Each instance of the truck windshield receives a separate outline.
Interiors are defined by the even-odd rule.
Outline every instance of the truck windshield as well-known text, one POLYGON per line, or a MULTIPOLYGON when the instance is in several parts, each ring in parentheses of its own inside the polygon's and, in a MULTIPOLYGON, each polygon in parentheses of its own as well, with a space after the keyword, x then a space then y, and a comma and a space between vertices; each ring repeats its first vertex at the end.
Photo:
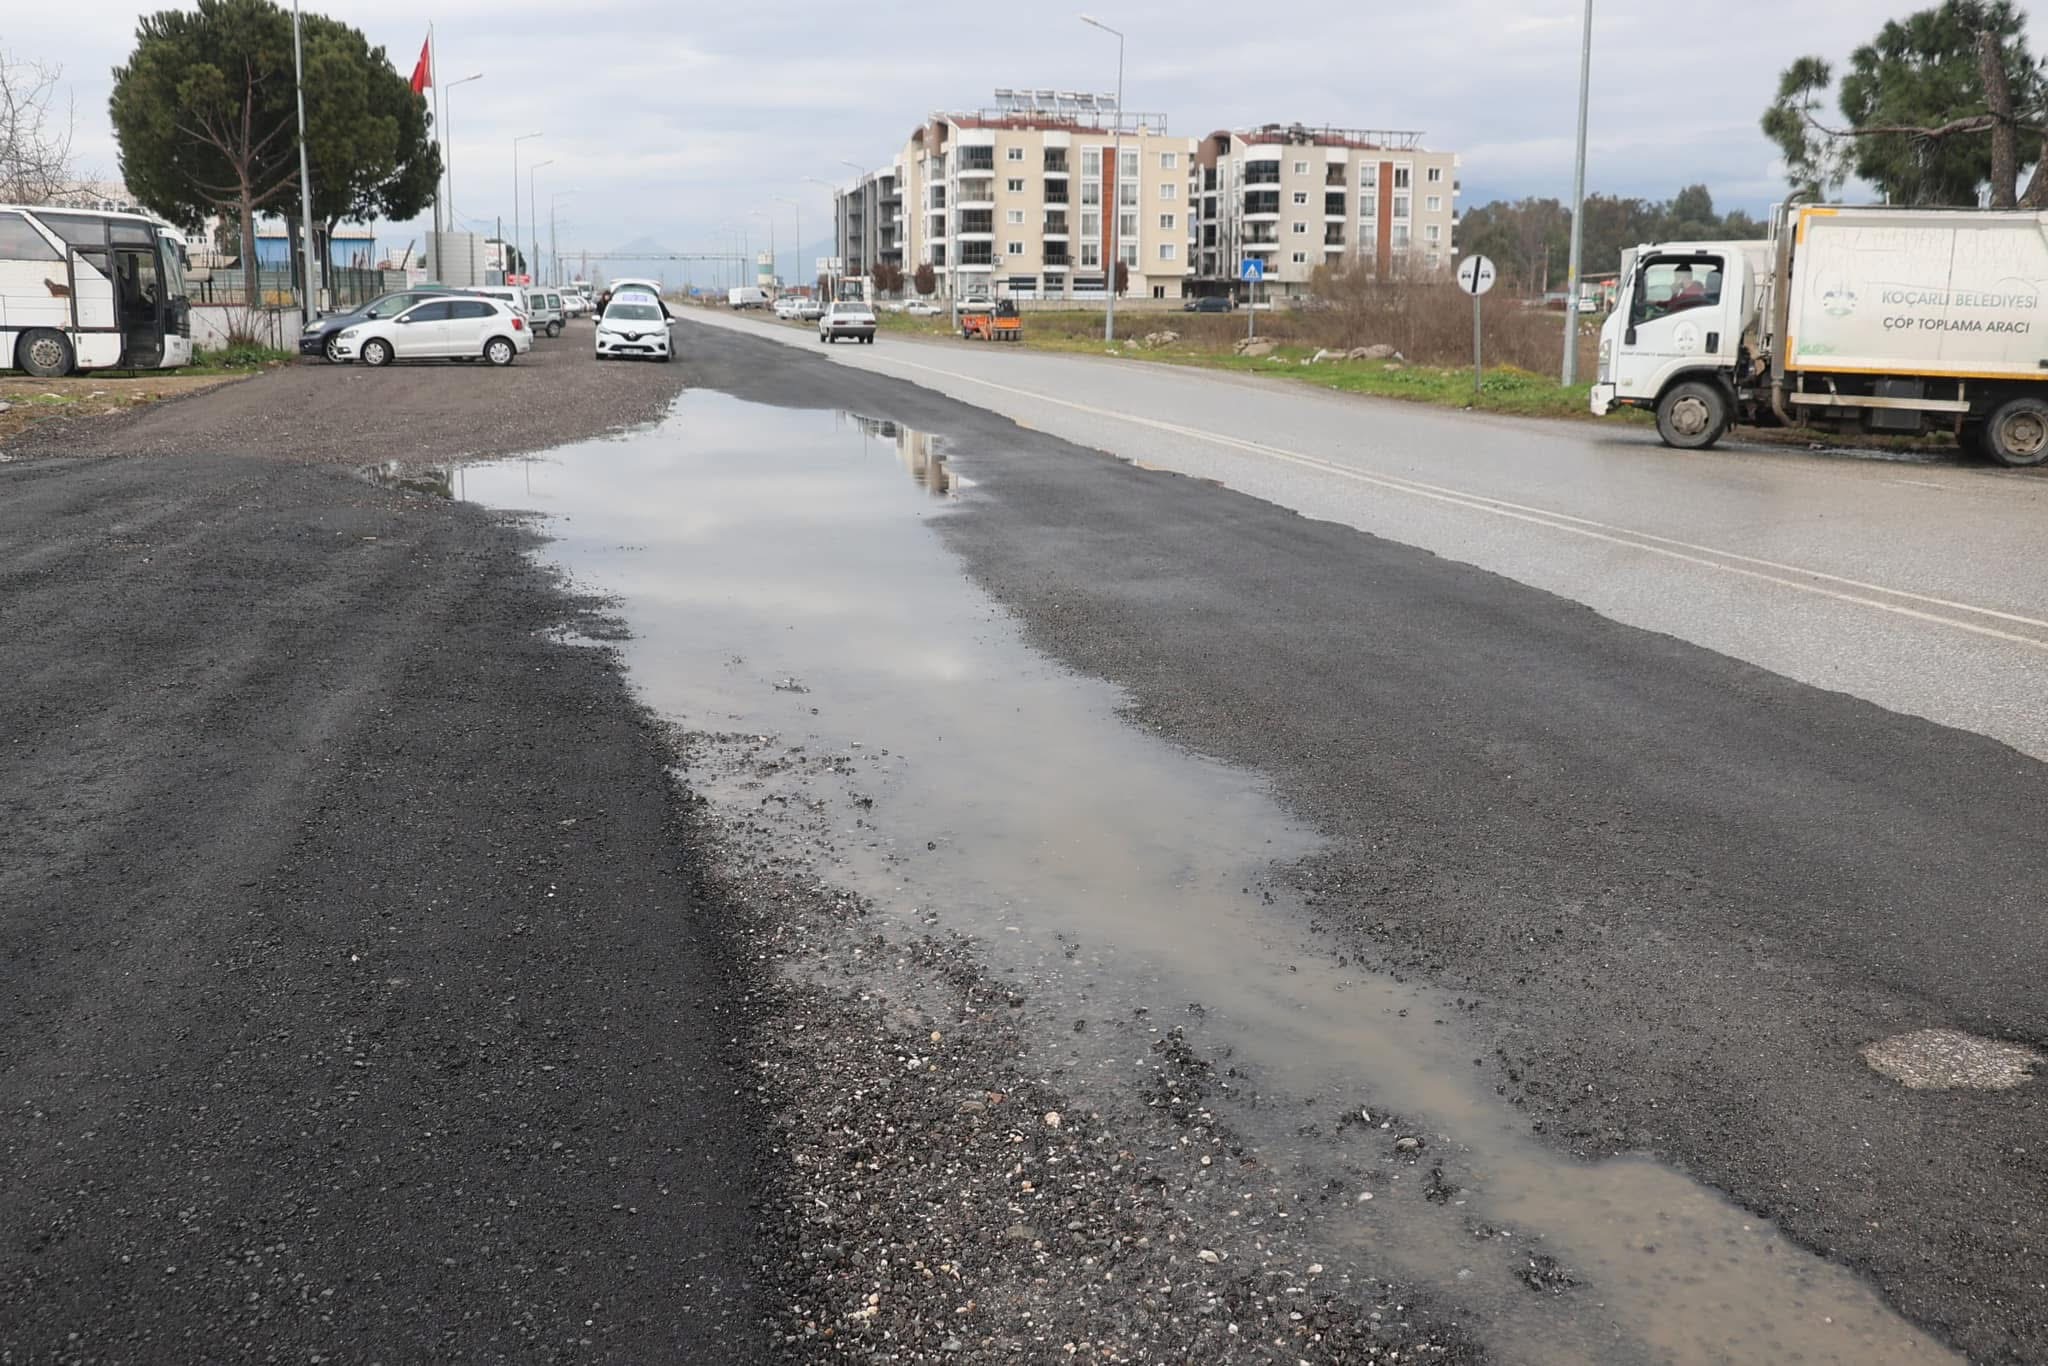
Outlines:
POLYGON ((1719 304, 1722 286, 1721 261, 1717 258, 1659 258, 1640 268, 1634 297, 1636 321, 1642 321, 1693 308, 1719 304))

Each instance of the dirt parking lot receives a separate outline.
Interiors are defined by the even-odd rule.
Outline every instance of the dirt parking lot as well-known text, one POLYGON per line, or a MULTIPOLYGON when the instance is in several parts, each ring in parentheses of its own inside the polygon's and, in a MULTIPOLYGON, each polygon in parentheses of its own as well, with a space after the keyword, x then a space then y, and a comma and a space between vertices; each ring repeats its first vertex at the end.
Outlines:
MULTIPOLYGON (((200 403, 162 406, 80 425, 38 423, 10 438, 0 428, 0 447, 13 455, 159 455, 196 452, 248 455, 313 463, 371 463, 394 459, 435 460, 540 449, 657 417, 685 383, 687 366, 595 361, 590 322, 579 319, 557 339, 542 339, 509 369, 437 361, 401 364, 380 370, 306 360, 251 378, 200 403)), ((118 383, 164 386, 179 380, 106 381, 109 391, 118 383)))

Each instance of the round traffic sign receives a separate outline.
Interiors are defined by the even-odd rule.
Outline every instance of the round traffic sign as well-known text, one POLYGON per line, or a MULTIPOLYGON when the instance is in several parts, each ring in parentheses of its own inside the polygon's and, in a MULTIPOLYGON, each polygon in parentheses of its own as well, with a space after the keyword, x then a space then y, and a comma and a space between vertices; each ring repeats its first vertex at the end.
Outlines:
POLYGON ((1472 255, 1460 262, 1456 272, 1456 281, 1460 289, 1472 295, 1482 295, 1492 288, 1496 280, 1496 268, 1491 259, 1483 255, 1472 255))

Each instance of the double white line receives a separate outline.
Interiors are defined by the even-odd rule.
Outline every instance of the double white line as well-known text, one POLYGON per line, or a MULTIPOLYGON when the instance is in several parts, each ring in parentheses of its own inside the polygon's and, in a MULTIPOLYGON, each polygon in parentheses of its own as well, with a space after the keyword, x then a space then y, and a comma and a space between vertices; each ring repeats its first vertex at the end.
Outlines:
POLYGON ((1069 400, 891 356, 873 356, 862 360, 929 373, 1024 399, 1267 458, 1356 483, 1381 488, 1790 589, 2048 652, 2048 621, 1900 589, 1613 525, 1587 518, 1394 475, 1364 471, 1320 457, 1264 443, 1069 400))

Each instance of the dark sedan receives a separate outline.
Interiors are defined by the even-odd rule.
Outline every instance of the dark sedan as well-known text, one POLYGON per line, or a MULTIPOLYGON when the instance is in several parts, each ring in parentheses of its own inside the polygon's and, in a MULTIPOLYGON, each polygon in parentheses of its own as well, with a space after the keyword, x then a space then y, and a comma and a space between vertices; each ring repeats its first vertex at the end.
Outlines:
POLYGON ((1228 296, 1205 296, 1186 301, 1183 306, 1183 311, 1193 313, 1226 313, 1232 311, 1234 304, 1228 296))

